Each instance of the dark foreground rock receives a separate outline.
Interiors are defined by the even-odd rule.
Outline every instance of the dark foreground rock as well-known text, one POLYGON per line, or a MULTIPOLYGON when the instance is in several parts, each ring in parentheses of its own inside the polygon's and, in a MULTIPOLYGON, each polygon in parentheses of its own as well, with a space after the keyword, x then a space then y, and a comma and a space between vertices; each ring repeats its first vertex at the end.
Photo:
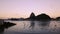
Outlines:
POLYGON ((4 24, 0 26, 0 27, 7 28, 11 27, 12 26, 16 25, 16 24, 8 22, 4 22, 4 24))

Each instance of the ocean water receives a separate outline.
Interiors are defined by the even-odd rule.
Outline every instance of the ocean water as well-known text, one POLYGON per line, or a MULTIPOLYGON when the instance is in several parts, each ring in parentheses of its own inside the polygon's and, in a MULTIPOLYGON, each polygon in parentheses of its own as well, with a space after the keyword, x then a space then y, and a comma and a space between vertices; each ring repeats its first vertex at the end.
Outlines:
POLYGON ((9 22, 17 24, 8 28, 0 28, 0 34, 60 34, 60 21, 11 21, 7 20, 6 22, 9 22))

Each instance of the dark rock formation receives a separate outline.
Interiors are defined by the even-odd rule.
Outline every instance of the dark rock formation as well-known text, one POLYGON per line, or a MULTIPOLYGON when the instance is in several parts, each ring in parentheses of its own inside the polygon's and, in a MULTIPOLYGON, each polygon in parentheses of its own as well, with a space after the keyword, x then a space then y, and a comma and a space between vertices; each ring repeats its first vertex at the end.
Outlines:
POLYGON ((4 26, 7 28, 12 26, 15 25, 16 25, 16 24, 8 22, 4 22, 4 26))
POLYGON ((8 20, 17 20, 15 21, 20 20, 39 20, 43 21, 44 19, 44 21, 51 20, 51 18, 47 15, 43 13, 39 15, 35 16, 36 15, 32 12, 29 18, 23 19, 25 18, 18 19, 20 18, 12 18, 8 20))
POLYGON ((3 22, 2 26, 1 24, 0 27, 0 34, 4 34, 4 31, 5 29, 10 27, 16 25, 16 24, 8 22, 3 22))
POLYGON ((21 21, 25 19, 23 18, 10 18, 7 20, 18 21, 20 20, 21 21))
POLYGON ((11 18, 7 20, 15 20, 13 21, 18 20, 20 19, 17 18, 11 18))
POLYGON ((8 28, 14 25, 16 25, 16 24, 8 22, 4 22, 2 26, 1 24, 0 27, 8 28))
POLYGON ((27 19, 34 20, 35 20, 35 16, 36 17, 34 13, 32 12, 29 18, 27 19))
POLYGON ((51 20, 51 19, 48 15, 44 14, 41 14, 35 17, 37 18, 35 19, 40 20, 51 20))
POLYGON ((56 20, 60 20, 60 17, 57 17, 56 20))
POLYGON ((44 21, 51 20, 51 19, 48 15, 44 14, 45 13, 35 16, 34 12, 33 14, 32 12, 29 18, 26 19, 29 20, 39 20, 43 21, 44 19, 44 21))
POLYGON ((35 18, 35 14, 32 12, 30 16, 31 19, 34 19, 35 18))

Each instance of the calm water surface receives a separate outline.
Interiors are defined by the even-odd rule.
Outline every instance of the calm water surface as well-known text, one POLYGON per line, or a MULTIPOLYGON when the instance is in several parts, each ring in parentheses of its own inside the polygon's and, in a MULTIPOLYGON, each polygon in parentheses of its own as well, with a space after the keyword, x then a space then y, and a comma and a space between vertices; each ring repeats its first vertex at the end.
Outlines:
POLYGON ((28 33, 34 34, 32 33, 37 34, 35 33, 42 34, 60 34, 60 21, 8 21, 6 22, 11 22, 17 24, 14 26, 10 27, 6 29, 1 29, 0 27, 0 33, 3 34, 30 34, 28 33))

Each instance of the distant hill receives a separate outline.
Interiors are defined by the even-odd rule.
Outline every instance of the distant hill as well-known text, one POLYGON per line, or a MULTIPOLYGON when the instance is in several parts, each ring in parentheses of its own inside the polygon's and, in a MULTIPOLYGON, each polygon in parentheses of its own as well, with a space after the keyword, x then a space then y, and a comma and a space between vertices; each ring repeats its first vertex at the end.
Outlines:
POLYGON ((43 13, 44 14, 37 15, 36 18, 38 20, 51 20, 51 18, 47 15, 43 13))
POLYGON ((31 13, 30 17, 25 20, 51 20, 51 19, 48 15, 44 14, 45 13, 35 16, 35 14, 33 13, 31 13))
POLYGON ((18 21, 19 20, 24 20, 24 18, 9 18, 8 20, 18 21))
POLYGON ((60 20, 60 17, 57 17, 56 20, 60 20))
POLYGON ((43 13, 36 16, 34 16, 36 15, 32 12, 30 16, 29 17, 24 19, 25 18, 12 18, 8 20, 16 20, 14 21, 21 20, 43 20, 41 21, 45 20, 43 21, 51 20, 50 16, 47 15, 43 13))

